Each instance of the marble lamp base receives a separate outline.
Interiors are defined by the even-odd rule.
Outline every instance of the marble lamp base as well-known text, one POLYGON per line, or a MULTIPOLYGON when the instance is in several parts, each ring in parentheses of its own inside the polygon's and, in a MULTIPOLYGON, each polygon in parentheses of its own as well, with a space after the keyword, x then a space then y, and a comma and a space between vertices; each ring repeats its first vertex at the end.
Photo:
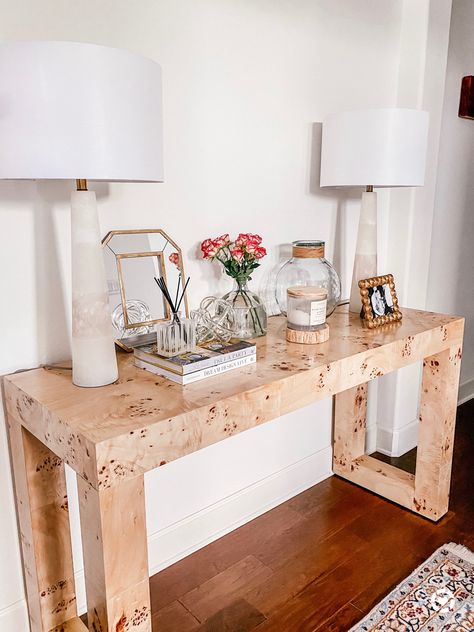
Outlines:
POLYGON ((115 381, 118 377, 113 330, 109 309, 105 270, 101 245, 96 196, 94 191, 78 190, 71 194, 71 243, 72 265, 72 344, 73 384, 83 387, 95 387, 107 385, 115 381))
POLYGON ((377 194, 372 191, 367 191, 362 194, 362 199, 355 256, 351 288, 349 311, 360 314, 362 306, 360 291, 358 284, 360 280, 377 276, 377 194))

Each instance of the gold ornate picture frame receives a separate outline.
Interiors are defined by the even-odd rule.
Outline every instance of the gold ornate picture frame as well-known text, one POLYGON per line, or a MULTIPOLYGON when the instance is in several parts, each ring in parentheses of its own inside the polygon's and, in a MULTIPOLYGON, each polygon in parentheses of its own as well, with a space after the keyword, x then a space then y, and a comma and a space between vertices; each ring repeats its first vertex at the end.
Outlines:
POLYGON ((362 304, 362 317, 366 323, 367 327, 373 328, 402 320, 402 314, 399 308, 398 300, 395 287, 394 278, 392 274, 387 275, 374 277, 368 279, 360 280, 358 284, 360 289, 362 304))

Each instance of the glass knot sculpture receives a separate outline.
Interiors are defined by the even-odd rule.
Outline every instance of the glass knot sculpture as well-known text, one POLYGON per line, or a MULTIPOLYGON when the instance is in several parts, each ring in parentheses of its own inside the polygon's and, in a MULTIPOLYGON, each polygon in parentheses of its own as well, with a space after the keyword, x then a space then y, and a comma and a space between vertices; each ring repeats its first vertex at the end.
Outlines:
POLYGON ((233 307, 224 299, 213 297, 206 297, 201 301, 199 309, 191 311, 191 318, 196 322, 196 333, 197 343, 201 344, 215 340, 226 342, 235 335, 235 313, 233 307))

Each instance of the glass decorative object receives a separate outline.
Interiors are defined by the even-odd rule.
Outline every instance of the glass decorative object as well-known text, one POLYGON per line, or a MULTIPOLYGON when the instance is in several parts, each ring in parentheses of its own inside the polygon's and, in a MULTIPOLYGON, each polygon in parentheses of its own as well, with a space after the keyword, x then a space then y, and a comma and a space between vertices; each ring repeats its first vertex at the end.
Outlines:
POLYGON ((314 344, 324 342, 329 338, 329 328, 326 322, 327 290, 319 287, 303 286, 296 286, 287 289, 287 341, 305 344, 314 344))
POLYGON ((260 266, 260 261, 266 254, 266 250, 262 245, 262 237, 256 234, 248 233, 240 233, 235 240, 231 240, 228 233, 216 238, 204 240, 201 245, 203 258, 211 261, 216 260, 221 263, 226 274, 235 280, 235 285, 233 290, 225 295, 223 299, 228 301, 234 310, 235 322, 235 336, 244 339, 254 338, 265 335, 267 331, 267 316, 264 304, 256 294, 249 290, 247 285, 251 278, 251 274, 260 266))
POLYGON ((227 301, 232 307, 234 311, 235 325, 235 337, 243 339, 249 339, 265 335, 267 331, 267 315, 264 304, 257 294, 248 289, 247 281, 242 279, 236 278, 234 287, 232 291, 224 295, 223 299, 227 301))
POLYGON ((211 297, 206 297, 201 301, 199 309, 191 311, 191 318, 196 322, 196 339, 198 344, 202 344, 215 340, 222 342, 226 342, 235 336, 235 315, 233 307, 228 302, 221 298, 211 297))
MULTIPOLYGON (((153 331, 153 325, 137 325, 137 327, 131 328, 126 328, 123 306, 120 302, 113 311, 112 314, 112 322, 114 327, 119 333, 119 338, 123 338, 125 336, 131 336, 147 334, 153 331)), ((150 311, 148 306, 145 302, 135 299, 126 301, 127 314, 129 323, 144 323, 150 319, 150 311)))
POLYGON ((282 313, 287 316, 287 289, 295 286, 308 286, 326 289, 327 295, 326 316, 330 316, 338 305, 341 293, 341 286, 339 276, 329 261, 325 260, 325 241, 300 240, 293 242, 292 258, 284 264, 278 273, 276 280, 276 287, 275 291, 276 299, 282 313))
POLYGON ((162 356, 169 357, 194 350, 196 345, 196 324, 194 320, 186 318, 176 319, 156 325, 157 341, 157 353, 162 356))

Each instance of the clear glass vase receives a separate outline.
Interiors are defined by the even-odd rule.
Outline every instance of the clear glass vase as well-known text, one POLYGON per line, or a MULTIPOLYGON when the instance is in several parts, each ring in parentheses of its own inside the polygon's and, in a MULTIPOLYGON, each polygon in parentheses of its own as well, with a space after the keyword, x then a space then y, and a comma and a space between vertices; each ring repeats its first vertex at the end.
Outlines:
POLYGON ((243 280, 235 279, 235 286, 231 291, 223 296, 223 299, 227 301, 233 307, 235 316, 235 337, 243 339, 249 339, 261 336, 266 335, 267 331, 267 314, 263 303, 257 294, 248 289, 247 279, 243 280))
POLYGON ((288 287, 303 286, 319 287, 327 290, 327 310, 326 315, 330 316, 337 306, 341 293, 341 286, 339 276, 329 261, 325 260, 325 241, 300 240, 293 242, 292 258, 283 265, 277 274, 275 292, 276 300, 282 313, 287 315, 287 291, 288 287))

